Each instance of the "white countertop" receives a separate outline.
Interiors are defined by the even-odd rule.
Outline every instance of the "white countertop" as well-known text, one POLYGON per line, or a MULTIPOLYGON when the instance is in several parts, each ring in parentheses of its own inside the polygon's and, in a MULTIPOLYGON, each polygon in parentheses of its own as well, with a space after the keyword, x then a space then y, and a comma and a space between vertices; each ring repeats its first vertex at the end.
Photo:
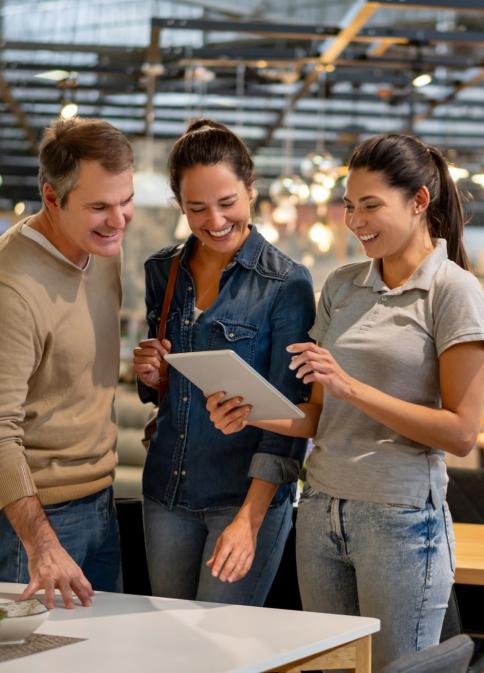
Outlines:
MULTIPOLYGON (((85 638, 85 641, 0 664, 0 673, 112 673, 162 673, 258 673, 337 646, 378 631, 380 626, 377 619, 197 602, 119 594, 98 593, 91 608, 77 607, 74 611, 56 607, 37 633, 85 638)), ((0 583, 0 599, 13 599, 21 590, 21 585, 0 583)))

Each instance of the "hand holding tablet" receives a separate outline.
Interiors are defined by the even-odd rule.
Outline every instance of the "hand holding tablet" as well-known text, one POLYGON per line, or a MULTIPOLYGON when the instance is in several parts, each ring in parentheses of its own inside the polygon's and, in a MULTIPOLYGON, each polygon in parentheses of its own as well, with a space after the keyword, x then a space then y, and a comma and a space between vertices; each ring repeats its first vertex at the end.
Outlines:
POLYGON ((165 355, 165 360, 198 387, 207 395, 220 391, 225 391, 225 399, 237 397, 243 398, 243 404, 250 404, 252 408, 246 420, 296 419, 304 417, 304 413, 246 362, 231 350, 223 350, 203 351, 171 354, 165 355))

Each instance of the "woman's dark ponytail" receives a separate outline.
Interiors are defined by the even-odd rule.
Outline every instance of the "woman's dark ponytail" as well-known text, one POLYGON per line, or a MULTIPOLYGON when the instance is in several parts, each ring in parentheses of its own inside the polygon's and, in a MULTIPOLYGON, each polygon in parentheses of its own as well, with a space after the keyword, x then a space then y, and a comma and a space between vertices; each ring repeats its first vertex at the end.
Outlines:
POLYGON ((470 263, 463 242, 465 220, 461 196, 450 173, 446 160, 436 148, 428 146, 428 150, 439 173, 439 191, 430 202, 427 213, 428 224, 431 236, 435 238, 444 238, 447 242, 448 257, 464 269, 470 270, 470 263))

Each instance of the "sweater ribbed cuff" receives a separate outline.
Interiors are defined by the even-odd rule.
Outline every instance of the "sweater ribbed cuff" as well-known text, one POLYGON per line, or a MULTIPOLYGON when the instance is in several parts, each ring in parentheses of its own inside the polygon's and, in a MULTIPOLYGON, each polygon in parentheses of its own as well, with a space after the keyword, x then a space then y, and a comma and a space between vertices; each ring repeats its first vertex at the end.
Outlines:
POLYGON ((15 470, 6 470, 2 469, 0 472, 0 509, 2 509, 7 505, 21 498, 36 495, 37 490, 30 471, 26 463, 17 466, 15 470))

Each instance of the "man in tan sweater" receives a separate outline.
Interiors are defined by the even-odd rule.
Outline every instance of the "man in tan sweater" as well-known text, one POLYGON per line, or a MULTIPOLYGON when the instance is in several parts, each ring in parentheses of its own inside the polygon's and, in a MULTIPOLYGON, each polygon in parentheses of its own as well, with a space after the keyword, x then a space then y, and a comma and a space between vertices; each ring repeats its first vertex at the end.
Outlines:
POLYGON ((102 120, 58 120, 45 132, 40 151, 39 183, 43 204, 40 211, 9 229, 0 239, 0 581, 27 582, 24 599, 44 588, 46 605, 54 607, 54 589, 60 589, 65 607, 74 607, 74 594, 87 607, 95 590, 116 590, 120 588, 120 558, 118 529, 112 501, 112 484, 116 458, 116 430, 112 404, 119 370, 120 247, 128 224, 132 217, 132 149, 123 134, 102 120))

